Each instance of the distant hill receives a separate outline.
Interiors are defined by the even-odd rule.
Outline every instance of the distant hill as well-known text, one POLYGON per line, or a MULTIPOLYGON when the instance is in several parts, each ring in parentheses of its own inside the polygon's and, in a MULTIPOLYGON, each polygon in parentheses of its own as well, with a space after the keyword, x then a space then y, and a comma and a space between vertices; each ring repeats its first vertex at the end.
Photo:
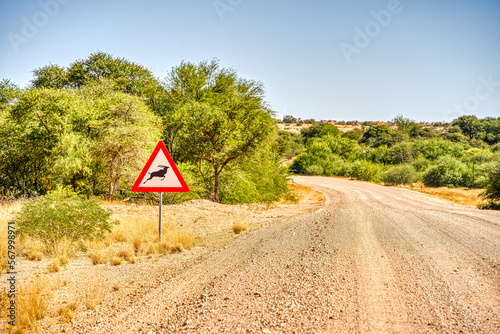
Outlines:
MULTIPOLYGON (((396 125, 391 122, 384 122, 378 121, 368 122, 350 121, 346 122, 328 121, 324 121, 324 123, 328 123, 334 125, 342 132, 346 132, 351 131, 357 128, 367 130, 369 126, 375 124, 382 125, 386 125, 392 129, 396 129, 396 125)), ((313 124, 303 123, 288 123, 278 122, 277 125, 278 129, 281 130, 296 134, 300 134, 300 131, 304 128, 308 128, 313 124)), ((424 127, 433 128, 436 132, 440 133, 445 131, 448 126, 441 123, 420 122, 422 123, 418 123, 424 127)))

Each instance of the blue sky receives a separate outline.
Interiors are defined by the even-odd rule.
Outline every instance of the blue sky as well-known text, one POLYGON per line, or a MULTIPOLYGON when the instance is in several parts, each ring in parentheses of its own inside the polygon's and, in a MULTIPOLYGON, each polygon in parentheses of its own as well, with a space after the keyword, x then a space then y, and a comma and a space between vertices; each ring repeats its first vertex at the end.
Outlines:
POLYGON ((463 114, 474 114, 480 117, 500 117, 500 0, 463 1, 459 0, 428 1, 422 0, 321 1, 209 0, 148 0, 144 1, 48 0, 30 1, 2 0, 0 4, 0 79, 9 79, 22 86, 29 84, 34 69, 50 63, 65 66, 98 50, 142 64, 162 80, 172 67, 184 60, 195 62, 218 57, 222 66, 235 68, 240 76, 263 82, 266 88, 266 99, 279 118, 288 114, 305 119, 310 118, 330 120, 389 120, 399 114, 420 121, 449 121, 463 114))

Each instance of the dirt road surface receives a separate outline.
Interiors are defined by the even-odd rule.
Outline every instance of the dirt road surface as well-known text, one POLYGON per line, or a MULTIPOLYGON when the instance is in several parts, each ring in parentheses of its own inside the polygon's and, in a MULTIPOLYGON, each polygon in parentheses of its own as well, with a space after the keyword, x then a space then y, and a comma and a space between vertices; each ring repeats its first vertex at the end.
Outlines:
POLYGON ((103 333, 488 333, 500 333, 500 212, 484 211, 457 205, 418 193, 349 180, 318 177, 297 177, 294 181, 325 193, 326 199, 323 207, 317 212, 282 221, 242 235, 222 247, 209 252, 141 297, 139 301, 125 309, 102 315, 84 332, 103 333))

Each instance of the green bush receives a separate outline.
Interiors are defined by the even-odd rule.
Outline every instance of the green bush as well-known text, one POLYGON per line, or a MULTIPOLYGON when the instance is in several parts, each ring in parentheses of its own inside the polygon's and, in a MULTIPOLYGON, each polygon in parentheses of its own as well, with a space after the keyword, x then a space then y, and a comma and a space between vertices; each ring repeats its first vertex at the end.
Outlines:
POLYGON ((411 143, 407 142, 401 142, 391 147, 388 151, 388 153, 390 164, 402 164, 410 162, 412 158, 411 143))
POLYGON ((110 220, 111 212, 100 207, 98 200, 94 199, 83 199, 72 192, 59 190, 25 203, 22 207, 20 211, 15 214, 15 220, 17 224, 18 232, 20 236, 27 235, 33 238, 38 239, 44 243, 46 252, 50 254, 59 254, 59 247, 63 241, 69 241, 70 245, 80 241, 87 240, 102 239, 116 222, 110 220))
POLYGON ((382 174, 382 181, 388 184, 414 184, 417 180, 417 174, 414 167, 411 165, 401 165, 399 166, 395 166, 390 168, 382 174))
POLYGON ((318 158, 322 159, 326 159, 333 154, 329 146, 326 142, 321 139, 313 139, 310 143, 307 149, 307 153, 308 153, 318 158))
POLYGON ((349 176, 360 180, 376 182, 380 179, 380 171, 377 165, 363 160, 359 160, 354 162, 350 165, 349 176))
POLYGON ((293 173, 298 174, 306 174, 307 172, 307 168, 317 163, 318 159, 314 156, 310 154, 306 153, 302 153, 295 159, 290 167, 290 171, 293 173))
POLYGON ((307 175, 323 175, 324 171, 323 167, 322 167, 318 165, 311 165, 313 166, 309 166, 306 170, 307 175))
POLYGON ((412 165, 417 172, 422 172, 426 170, 430 164, 430 161, 425 158, 426 157, 420 156, 419 157, 415 159, 412 161, 412 165))
POLYGON ((457 158, 461 157, 465 149, 464 145, 445 140, 441 138, 434 138, 427 140, 421 140, 415 141, 412 145, 412 152, 413 156, 422 156, 429 160, 435 160, 442 156, 449 155, 457 158))
POLYGON ((500 142, 496 144, 491 146, 491 148, 490 146, 492 152, 500 152, 500 142))
POLYGON ((445 186, 447 187, 470 186, 472 182, 472 176, 466 165, 457 159, 450 156, 443 156, 437 160, 435 164, 428 167, 423 176, 423 181, 426 186, 437 187, 445 186))
POLYGON ((486 201, 486 203, 480 206, 481 208, 494 209, 500 210, 500 159, 497 159, 491 166, 486 173, 486 177, 481 184, 485 189, 485 190, 482 196, 486 201))

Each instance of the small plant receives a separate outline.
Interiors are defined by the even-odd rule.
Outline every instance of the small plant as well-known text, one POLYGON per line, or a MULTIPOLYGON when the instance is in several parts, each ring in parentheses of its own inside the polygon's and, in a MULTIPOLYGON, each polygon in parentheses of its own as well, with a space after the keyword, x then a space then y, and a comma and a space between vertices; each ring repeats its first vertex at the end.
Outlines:
POLYGON ((33 201, 25 203, 15 217, 17 223, 19 235, 27 235, 33 238, 43 241, 45 245, 45 251, 50 254, 58 254, 62 252, 61 247, 66 239, 71 246, 77 242, 87 240, 102 239, 106 233, 111 231, 111 227, 115 223, 110 221, 111 212, 100 207, 96 199, 82 199, 72 192, 60 190, 38 198, 33 201))
POLYGON ((113 284, 112 289, 114 291, 119 291, 121 287, 118 283, 114 283, 116 284, 113 284))
POLYGON ((88 284, 84 292, 84 301, 86 308, 90 310, 94 310, 104 299, 104 295, 103 290, 101 286, 101 279, 102 278, 98 277, 88 284))
POLYGON ((89 252, 89 256, 91 259, 93 264, 96 265, 101 264, 105 264, 107 261, 107 259, 105 251, 102 249, 94 249, 89 252))
POLYGON ((65 267, 69 262, 69 260, 67 256, 63 255, 59 255, 53 259, 50 263, 49 266, 49 270, 53 272, 59 272, 61 267, 65 267))
POLYGON ((113 256, 110 261, 113 266, 117 266, 122 264, 123 260, 123 258, 117 256, 113 256))
POLYGON ((122 247, 117 253, 117 257, 121 258, 126 261, 132 262, 133 260, 135 263, 135 257, 134 253, 131 248, 126 247, 122 247))
POLYGON ((233 224, 232 229, 235 234, 238 234, 242 232, 247 230, 247 226, 241 223, 237 222, 233 224))
POLYGON ((77 306, 76 302, 73 302, 73 303, 62 306, 58 311, 58 313, 61 317, 63 321, 67 323, 75 317, 75 313, 77 310, 77 306))

